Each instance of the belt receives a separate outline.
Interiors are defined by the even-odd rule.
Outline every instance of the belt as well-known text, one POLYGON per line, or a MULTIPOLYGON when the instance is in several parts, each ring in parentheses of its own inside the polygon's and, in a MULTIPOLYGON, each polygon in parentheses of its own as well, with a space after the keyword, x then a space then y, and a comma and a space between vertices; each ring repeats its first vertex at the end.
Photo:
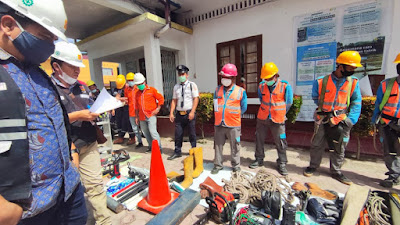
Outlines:
POLYGON ((184 111, 178 111, 178 112, 181 116, 188 115, 186 114, 190 113, 191 110, 188 110, 184 111))
POLYGON ((318 115, 325 116, 329 117, 338 116, 342 114, 344 114, 348 111, 345 109, 343 110, 335 110, 330 112, 326 112, 322 111, 317 112, 318 115))
POLYGON ((399 120, 399 118, 398 118, 384 114, 383 112, 381 115, 382 118, 387 119, 393 121, 397 123, 399 120))

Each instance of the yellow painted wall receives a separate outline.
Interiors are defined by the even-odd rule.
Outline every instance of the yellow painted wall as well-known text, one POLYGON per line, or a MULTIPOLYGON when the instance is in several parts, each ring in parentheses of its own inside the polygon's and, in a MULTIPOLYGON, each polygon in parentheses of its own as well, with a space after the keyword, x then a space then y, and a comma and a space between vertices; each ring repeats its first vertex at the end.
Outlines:
MULTIPOLYGON (((113 72, 112 71, 112 76, 107 76, 109 75, 103 76, 104 87, 105 86, 109 86, 109 82, 111 81, 115 81, 117 77, 117 69, 119 65, 119 63, 107 62, 102 62, 102 67, 105 68, 111 68, 113 72)), ((80 74, 78 78, 78 80, 82 81, 86 83, 89 80, 91 80, 89 61, 86 56, 84 56, 83 63, 84 63, 86 67, 82 68, 81 69, 80 74)), ((41 66, 49 76, 53 73, 50 63, 50 57, 46 62, 42 63, 41 66)))

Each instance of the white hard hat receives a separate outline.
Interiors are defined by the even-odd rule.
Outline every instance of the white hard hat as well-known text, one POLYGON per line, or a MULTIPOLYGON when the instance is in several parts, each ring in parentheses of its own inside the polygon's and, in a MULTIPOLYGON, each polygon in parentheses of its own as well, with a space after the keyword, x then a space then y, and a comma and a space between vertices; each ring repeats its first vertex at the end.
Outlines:
POLYGON ((135 85, 143 83, 145 80, 145 78, 143 74, 139 73, 135 73, 134 79, 134 83, 135 85))
POLYGON ((75 44, 62 41, 58 41, 60 42, 55 43, 55 51, 52 57, 77 67, 85 67, 85 66, 82 61, 82 54, 78 48, 75 44))
POLYGON ((64 40, 67 41, 67 39, 64 33, 67 27, 67 18, 66 14, 62 0, 0 0, 3 3, 42 26, 55 35, 64 40))

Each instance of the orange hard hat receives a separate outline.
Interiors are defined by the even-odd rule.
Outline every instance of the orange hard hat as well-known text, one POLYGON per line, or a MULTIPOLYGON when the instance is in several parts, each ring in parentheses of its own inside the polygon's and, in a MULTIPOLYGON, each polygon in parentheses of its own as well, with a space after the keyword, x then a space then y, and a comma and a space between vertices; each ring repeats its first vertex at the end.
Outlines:
POLYGON ((261 70, 261 79, 268 79, 272 77, 279 72, 278 68, 275 63, 271 62, 267 62, 269 63, 265 63, 261 70))
POLYGON ((125 77, 125 76, 120 74, 120 75, 117 76, 116 84, 116 88, 118 89, 122 89, 124 86, 126 82, 125 77))
POLYGON ((393 62, 394 63, 400 63, 400 54, 398 54, 396 58, 393 62))
POLYGON ((337 57, 336 62, 338 64, 342 64, 349 65, 355 67, 363 67, 361 64, 361 57, 358 51, 344 51, 337 57))

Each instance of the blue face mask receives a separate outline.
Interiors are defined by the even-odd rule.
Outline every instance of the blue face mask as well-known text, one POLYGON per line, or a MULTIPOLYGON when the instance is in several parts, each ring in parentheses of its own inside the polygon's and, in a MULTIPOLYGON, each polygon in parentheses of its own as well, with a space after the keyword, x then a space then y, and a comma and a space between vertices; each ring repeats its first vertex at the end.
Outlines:
POLYGON ((35 65, 39 65, 41 63, 45 61, 54 53, 55 47, 54 43, 48 41, 42 40, 36 37, 23 29, 21 25, 17 21, 17 24, 22 31, 15 40, 10 39, 18 50, 24 57, 24 62, 35 65))
POLYGON ((271 81, 266 81, 267 86, 273 86, 275 83, 275 81, 273 80, 271 81))
POLYGON ((128 81, 128 85, 131 87, 135 86, 134 85, 134 81, 128 81))

